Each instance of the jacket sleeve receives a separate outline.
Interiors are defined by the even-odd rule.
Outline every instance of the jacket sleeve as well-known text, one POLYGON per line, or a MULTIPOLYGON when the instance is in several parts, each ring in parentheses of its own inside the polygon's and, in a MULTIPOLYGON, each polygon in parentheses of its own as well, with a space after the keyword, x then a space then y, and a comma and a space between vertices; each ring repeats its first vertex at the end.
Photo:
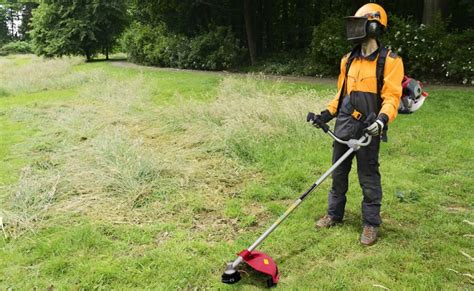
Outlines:
POLYGON ((344 81, 346 73, 346 63, 349 55, 345 55, 341 60, 340 69, 340 73, 338 79, 337 86, 338 90, 335 96, 330 103, 329 103, 327 108, 331 115, 335 116, 337 112, 337 110, 339 99, 344 81))
POLYGON ((400 100, 402 93, 402 80, 404 75, 404 71, 403 62, 401 58, 393 54, 394 57, 388 55, 387 59, 384 74, 384 85, 381 92, 382 104, 380 114, 387 114, 390 123, 396 118, 398 111, 400 100))

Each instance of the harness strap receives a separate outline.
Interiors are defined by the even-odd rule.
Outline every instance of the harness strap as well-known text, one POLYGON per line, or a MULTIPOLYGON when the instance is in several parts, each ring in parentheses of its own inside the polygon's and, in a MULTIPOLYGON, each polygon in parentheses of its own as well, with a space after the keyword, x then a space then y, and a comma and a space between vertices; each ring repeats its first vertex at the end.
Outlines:
POLYGON ((381 109, 383 100, 382 99, 381 94, 384 83, 384 72, 385 64, 388 53, 388 49, 384 47, 382 47, 379 53, 376 66, 377 89, 377 94, 378 98, 377 103, 377 107, 379 110, 381 109))
MULTIPOLYGON (((386 58, 388 54, 388 49, 384 47, 382 47, 379 53, 379 56, 377 62, 376 68, 377 88, 377 107, 379 111, 381 109, 383 100, 381 95, 383 86, 384 84, 384 70, 385 66, 386 58)), ((386 124, 383 130, 381 137, 382 141, 387 142, 388 140, 387 134, 388 128, 386 124)))
POLYGON ((342 104, 343 98, 345 97, 347 90, 346 86, 347 84, 348 71, 349 71, 351 64, 354 58, 355 52, 358 50, 360 50, 360 45, 358 46, 356 46, 351 52, 347 61, 345 65, 345 75, 343 83, 341 88, 341 92, 339 96, 337 109, 336 114, 336 116, 339 112, 340 108, 342 104))
MULTIPOLYGON (((379 55, 377 61, 376 68, 377 90, 377 107, 380 111, 382 104, 382 99, 381 94, 384 83, 384 69, 386 60, 389 50, 382 46, 379 50, 379 55)), ((336 114, 339 112, 343 99, 347 93, 347 79, 348 73, 356 51, 360 50, 360 46, 356 46, 351 52, 345 66, 345 75, 340 94, 339 98, 338 103, 336 114)))

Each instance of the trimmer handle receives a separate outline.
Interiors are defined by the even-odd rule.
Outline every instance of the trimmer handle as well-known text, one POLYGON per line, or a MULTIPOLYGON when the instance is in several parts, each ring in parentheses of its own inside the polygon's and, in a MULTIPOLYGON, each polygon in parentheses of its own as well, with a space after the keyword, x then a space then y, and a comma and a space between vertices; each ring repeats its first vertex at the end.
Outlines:
POLYGON ((316 118, 316 114, 312 113, 314 112, 309 112, 307 115, 307 122, 312 122, 313 124, 317 124, 319 128, 321 128, 327 134, 330 129, 330 127, 320 119, 318 118, 316 118))
POLYGON ((376 121, 377 117, 377 115, 373 112, 369 114, 366 118, 364 122, 364 124, 366 128, 370 126, 370 125, 376 121))
POLYGON ((330 129, 329 125, 325 123, 318 119, 318 120, 313 121, 316 123, 317 123, 320 128, 326 133, 328 133, 328 132, 330 129))

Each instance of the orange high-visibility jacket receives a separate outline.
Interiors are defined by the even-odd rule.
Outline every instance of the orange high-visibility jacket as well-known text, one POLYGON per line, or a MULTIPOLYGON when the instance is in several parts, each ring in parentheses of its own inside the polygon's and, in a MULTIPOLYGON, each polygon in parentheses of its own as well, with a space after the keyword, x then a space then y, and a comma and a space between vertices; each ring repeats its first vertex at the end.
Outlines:
MULTIPOLYGON (((377 99, 377 85, 376 70, 378 55, 378 50, 367 57, 363 57, 360 52, 356 52, 349 69, 347 76, 346 86, 347 90, 345 95, 349 95, 353 98, 359 98, 363 95, 372 95, 377 99)), ((402 59, 392 52, 389 52, 385 61, 384 76, 384 84, 381 91, 381 96, 382 102, 380 112, 375 112, 378 114, 385 113, 388 117, 390 122, 396 118, 402 92, 402 80, 404 75, 404 71, 402 59)), ((338 91, 334 99, 328 105, 328 110, 333 116, 337 114, 338 103, 346 73, 346 63, 350 55, 350 52, 341 59, 340 72, 338 80, 338 91)))

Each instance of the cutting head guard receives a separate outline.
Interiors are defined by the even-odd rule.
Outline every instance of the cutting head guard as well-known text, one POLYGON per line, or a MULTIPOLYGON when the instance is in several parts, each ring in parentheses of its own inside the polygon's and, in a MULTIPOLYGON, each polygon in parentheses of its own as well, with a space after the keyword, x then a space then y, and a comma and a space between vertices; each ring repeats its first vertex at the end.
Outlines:
POLYGON ((385 11, 380 5, 372 3, 364 5, 358 9, 354 16, 347 17, 347 25, 346 29, 347 33, 347 39, 351 41, 360 42, 367 38, 378 38, 382 33, 387 26, 388 19, 387 15, 385 11))

